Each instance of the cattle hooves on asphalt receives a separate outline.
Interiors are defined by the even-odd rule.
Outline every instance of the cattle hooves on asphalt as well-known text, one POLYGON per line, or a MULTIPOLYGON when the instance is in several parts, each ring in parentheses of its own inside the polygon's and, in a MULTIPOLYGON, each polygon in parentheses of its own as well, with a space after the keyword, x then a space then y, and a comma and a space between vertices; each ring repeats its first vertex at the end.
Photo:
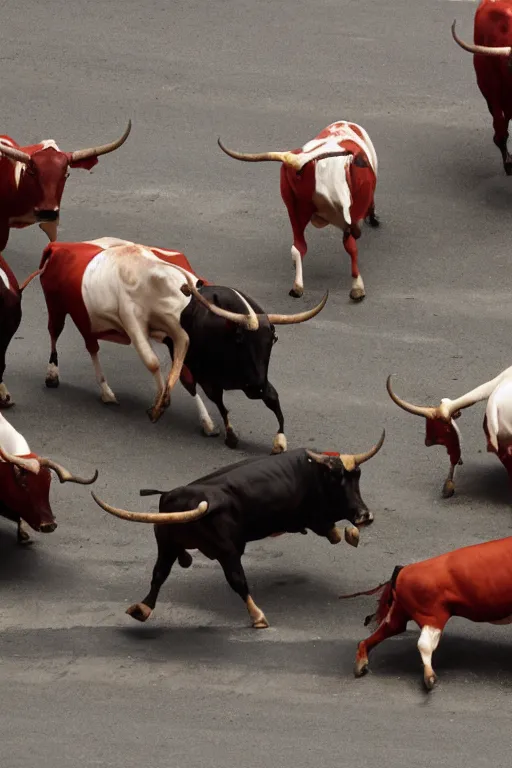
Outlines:
POLYGON ((505 163, 504 165, 504 169, 507 176, 511 176, 512 174, 512 163, 505 163))
POLYGON ((59 378, 49 377, 48 376, 45 380, 45 384, 47 388, 58 388, 58 387, 60 383, 59 378))
POLYGON ((264 618, 258 619, 255 623, 251 624, 254 629, 264 629, 269 628, 269 624, 265 617, 262 617, 264 618))
POLYGON ((20 546, 28 546, 33 545, 34 541, 27 532, 24 531, 17 535, 17 544, 20 546))
POLYGON ((355 302, 362 302, 365 297, 365 293, 362 289, 358 288, 357 288, 350 291, 350 299, 355 302))
POLYGON ((369 670, 368 663, 367 659, 362 662, 356 661, 354 667, 354 673, 355 677, 361 677, 367 674, 369 670))
POLYGON ((449 498, 453 496, 455 491, 454 481, 450 480, 446 480, 443 486, 442 494, 443 498, 449 498))
POLYGON ((163 410, 159 408, 152 407, 146 410, 146 412, 149 418, 152 423, 156 423, 159 420, 163 413, 163 410))
POLYGON ((0 400, 0 410, 3 410, 8 409, 14 406, 16 404, 15 403, 10 397, 4 400, 0 400))
POLYGON ((437 681, 437 678, 435 674, 432 675, 427 677, 424 677, 424 684, 427 691, 431 691, 435 686, 437 681))
POLYGON ((239 439, 235 433, 230 431, 226 433, 225 441, 225 445, 230 448, 234 449, 238 447, 239 439))
POLYGON ((138 603, 129 607, 126 611, 126 613, 136 620, 141 622, 145 622, 151 615, 152 611, 148 606, 142 603, 138 603))
POLYGON ((376 217, 378 216, 373 215, 368 218, 368 222, 371 227, 376 228, 380 226, 380 220, 376 217))
POLYGON ((296 298, 301 298, 303 295, 303 290, 301 289, 292 288, 289 292, 289 296, 296 298))

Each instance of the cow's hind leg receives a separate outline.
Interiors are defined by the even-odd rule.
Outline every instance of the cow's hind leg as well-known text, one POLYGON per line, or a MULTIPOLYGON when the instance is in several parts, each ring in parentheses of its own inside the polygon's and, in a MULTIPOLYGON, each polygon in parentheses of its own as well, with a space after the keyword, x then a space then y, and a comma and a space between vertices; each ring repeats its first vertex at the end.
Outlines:
POLYGON ((235 449, 238 445, 239 439, 233 428, 229 419, 229 413, 223 401, 223 391, 221 389, 203 384, 203 389, 208 398, 216 405, 222 417, 225 429, 225 444, 230 448, 235 449))
POLYGON ((60 382, 59 375, 57 345, 57 341, 63 330, 65 322, 66 314, 59 311, 52 307, 48 306, 49 311, 48 324, 48 329, 51 341, 51 351, 45 381, 46 387, 51 388, 57 388, 60 382))
POLYGON ((255 603, 249 593, 249 589, 243 567, 241 561, 241 557, 238 552, 224 553, 224 555, 218 559, 227 580, 232 589, 240 596, 245 603, 252 622, 252 627, 258 629, 268 628, 269 626, 264 614, 255 603))
POLYGON ((351 232, 349 231, 344 234, 343 244, 345 249, 351 258, 352 287, 349 296, 355 302, 361 302, 365 297, 365 292, 364 283, 359 271, 358 264, 358 252, 356 240, 351 232))
POLYGON ((421 656, 424 667, 424 683, 427 690, 432 690, 437 680, 437 677, 432 667, 432 655, 439 643, 442 630, 425 624, 422 628, 419 640, 417 646, 421 656))
POLYGON ((88 344, 88 350, 91 356, 91 360, 94 368, 96 379, 100 387, 101 393, 101 401, 107 404, 119 404, 115 395, 108 384, 99 360, 99 345, 95 343, 96 351, 88 344))
POLYGON ((175 561, 180 557, 180 562, 187 563, 182 567, 188 567, 192 560, 182 556, 181 548, 176 547, 173 543, 168 540, 168 532, 157 529, 156 536, 158 551, 157 560, 154 568, 149 593, 141 602, 131 605, 125 612, 136 620, 144 623, 150 616, 155 607, 160 590, 162 586, 168 577, 175 561))
POLYGON ((160 418, 164 410, 170 406, 170 395, 165 385, 161 370, 159 358, 154 351, 151 345, 147 331, 143 327, 142 322, 134 314, 124 311, 121 316, 122 323, 125 331, 129 337, 143 363, 153 376, 155 381, 157 392, 153 406, 146 411, 151 422, 154 423, 160 418))
POLYGON ((386 639, 395 635, 400 634, 406 630, 408 617, 400 606, 394 601, 386 617, 372 635, 359 643, 355 661, 354 672, 355 676, 359 677, 365 674, 368 670, 368 656, 372 649, 386 639))
POLYGON ((287 208, 293 234, 293 244, 291 250, 291 254, 295 267, 295 278, 293 287, 288 294, 296 299, 302 296, 304 289, 302 263, 307 251, 307 246, 304 233, 307 226, 310 221, 315 209, 311 201, 298 200, 292 190, 286 176, 287 170, 284 165, 281 170, 281 196, 287 208))
POLYGON ((262 392, 257 395, 253 394, 250 390, 246 390, 245 393, 249 399, 261 399, 266 406, 274 413, 278 421, 278 432, 274 439, 271 454, 278 454, 287 451, 287 441, 284 432, 284 419, 280 404, 278 392, 268 380, 262 392))
POLYGON ((375 228, 380 226, 380 221, 376 215, 375 210, 375 204, 373 201, 368 210, 366 219, 368 223, 371 227, 375 228))

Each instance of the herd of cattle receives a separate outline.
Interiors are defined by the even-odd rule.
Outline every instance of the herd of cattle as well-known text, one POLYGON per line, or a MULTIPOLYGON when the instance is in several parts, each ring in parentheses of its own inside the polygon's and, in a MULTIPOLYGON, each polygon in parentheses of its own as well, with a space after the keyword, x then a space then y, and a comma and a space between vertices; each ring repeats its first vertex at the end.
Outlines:
MULTIPOLYGON (((111 144, 65 153, 51 140, 23 147, 7 136, 0 136, 0 252, 6 247, 10 230, 37 223, 50 239, 37 270, 20 286, 8 263, 0 256, 0 408, 7 409, 15 404, 4 381, 6 351, 21 321, 22 292, 38 276, 46 300, 51 349, 45 385, 59 386, 57 343, 68 313, 84 339, 104 403, 118 402, 105 377, 99 359, 99 340, 133 345, 155 381, 156 395, 147 415, 154 423, 170 404, 171 391, 179 379, 195 401, 204 434, 219 434, 196 385, 217 407, 223 420, 226 445, 235 449, 238 440, 222 398, 225 390, 242 390, 249 399, 260 399, 276 416, 279 426, 269 455, 232 464, 172 491, 141 490, 141 496, 160 494, 159 513, 131 512, 109 505, 92 494, 100 508, 125 520, 154 524, 158 553, 148 594, 126 612, 140 622, 152 615, 160 589, 176 561, 185 569, 192 564, 191 549, 219 562, 230 586, 243 599, 255 629, 270 626, 251 596, 241 560, 248 542, 286 533, 313 532, 335 545, 342 540, 357 547, 360 529, 374 520, 359 492, 360 466, 379 452, 385 435, 368 451, 354 455, 298 449, 288 452, 278 392, 268 380, 269 359, 276 339, 275 325, 307 322, 323 310, 328 295, 313 309, 289 315, 267 313, 250 297, 233 288, 217 285, 197 275, 183 253, 109 237, 83 242, 57 242, 61 198, 70 168, 92 168, 100 156, 120 149, 130 134, 130 122, 122 136, 111 144), (165 380, 151 342, 165 343, 170 353, 170 372, 165 380), (340 519, 349 521, 342 535, 336 524, 340 519)), ((418 643, 427 690, 436 682, 431 660, 447 620, 455 614, 477 622, 512 623, 512 566, 507 558, 512 548, 512 537, 460 549, 420 563, 396 567, 390 580, 361 594, 380 594, 377 611, 364 622, 376 621, 376 631, 358 646, 354 673, 359 676, 368 669, 368 652, 384 639, 404 631, 410 619, 422 629, 418 643)), ((376 152, 366 130, 352 122, 335 121, 300 149, 249 154, 219 146, 229 157, 248 162, 273 161, 281 163, 281 193, 292 225, 295 280, 290 295, 300 297, 304 289, 302 263, 307 250, 304 233, 308 224, 321 228, 331 224, 342 231, 344 247, 351 259, 352 283, 350 299, 361 302, 366 293, 359 270, 357 243, 365 220, 378 227, 374 199, 378 168, 376 152)), ((17 523, 19 544, 31 543, 27 525, 39 532, 53 532, 57 526, 49 501, 52 469, 61 482, 93 484, 98 475, 85 479, 31 450, 25 438, 0 413, 0 514, 17 523)), ((488 451, 496 454, 512 478, 512 367, 455 400, 443 398, 438 406, 416 406, 397 396, 388 377, 388 394, 401 409, 426 419, 425 444, 445 446, 451 464, 442 490, 445 497, 453 495, 455 467, 461 463, 460 433, 455 421, 463 408, 487 399, 484 427, 488 451)), ((506 174, 512 174, 512 159, 507 150, 508 123, 512 113, 512 0, 482 0, 475 15, 475 45, 461 41, 452 26, 453 39, 473 54, 477 80, 493 117, 494 141, 501 151, 506 174)))

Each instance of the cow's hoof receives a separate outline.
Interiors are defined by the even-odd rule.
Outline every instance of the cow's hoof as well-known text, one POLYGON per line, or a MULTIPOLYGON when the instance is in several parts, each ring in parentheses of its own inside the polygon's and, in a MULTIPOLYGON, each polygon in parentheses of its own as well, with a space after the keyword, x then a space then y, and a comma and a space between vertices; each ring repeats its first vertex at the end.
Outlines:
POLYGON ((178 556, 178 562, 181 567, 186 569, 190 567, 193 563, 193 559, 189 552, 183 550, 178 556))
POLYGON ((110 405, 114 405, 119 406, 119 402, 114 394, 111 390, 107 392, 106 391, 102 392, 101 397, 102 402, 105 404, 110 405))
POLYGON ((213 425, 209 425, 204 423, 203 422, 202 427, 203 436, 208 437, 218 437, 220 434, 220 429, 212 424, 213 425))
POLYGON ((451 480, 447 479, 444 484, 443 486, 442 493, 443 498, 449 498, 453 496, 455 491, 455 486, 453 480, 451 480))
POLYGON ((15 402, 11 399, 10 395, 5 398, 1 399, 0 400, 0 409, 3 410, 8 409, 14 406, 15 402))
POLYGON ((275 437, 273 443, 271 455, 281 454, 280 453, 286 452, 287 448, 287 441, 285 435, 282 433, 278 433, 275 437))
POLYGON ((359 288, 355 288, 350 291, 350 299, 354 302, 358 303, 362 301, 365 297, 365 293, 364 289, 359 288))
POLYGON ((60 383, 59 378, 60 377, 47 376, 45 379, 45 384, 47 388, 58 388, 60 383))
POLYGON ((28 546, 33 544, 33 540, 28 532, 22 528, 18 528, 17 537, 17 544, 21 546, 28 546))
POLYGON ((362 677, 368 673, 369 667, 368 659, 366 658, 356 659, 354 667, 354 674, 356 678, 362 677))
POLYGON ((294 298, 301 298, 303 295, 303 288, 300 288, 294 287, 289 291, 289 295, 294 298))
POLYGON ((236 434, 232 431, 228 431, 226 434, 225 439, 225 445, 231 449, 236 449, 238 445, 239 441, 239 440, 236 434))
POLYGON ((512 174, 512 162, 508 162, 504 164, 504 169, 507 176, 511 176, 512 174))
POLYGON ((156 423, 161 417, 163 413, 163 408, 152 407, 146 410, 146 412, 148 416, 151 423, 156 423))
POLYGON ((368 217, 368 222, 371 227, 376 228, 380 226, 380 220, 373 214, 368 217))
POLYGON ((151 616, 152 610, 146 605, 142 603, 138 603, 129 607, 126 611, 126 613, 136 620, 140 622, 144 622, 151 616))
POLYGON ((265 617, 263 616, 262 616, 253 623, 252 626, 255 629, 264 629, 269 628, 269 624, 265 617))
POLYGON ((424 684, 427 691, 431 691, 434 687, 437 681, 437 678, 434 672, 433 674, 428 676, 424 676, 424 684))

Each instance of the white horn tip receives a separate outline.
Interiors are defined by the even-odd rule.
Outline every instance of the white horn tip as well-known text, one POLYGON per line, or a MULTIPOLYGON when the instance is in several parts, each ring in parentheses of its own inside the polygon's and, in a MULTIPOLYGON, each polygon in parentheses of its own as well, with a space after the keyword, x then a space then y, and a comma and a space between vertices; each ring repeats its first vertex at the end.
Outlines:
POLYGON ((208 508, 208 502, 204 501, 202 501, 198 506, 198 508, 197 508, 200 513, 205 513, 208 508))

